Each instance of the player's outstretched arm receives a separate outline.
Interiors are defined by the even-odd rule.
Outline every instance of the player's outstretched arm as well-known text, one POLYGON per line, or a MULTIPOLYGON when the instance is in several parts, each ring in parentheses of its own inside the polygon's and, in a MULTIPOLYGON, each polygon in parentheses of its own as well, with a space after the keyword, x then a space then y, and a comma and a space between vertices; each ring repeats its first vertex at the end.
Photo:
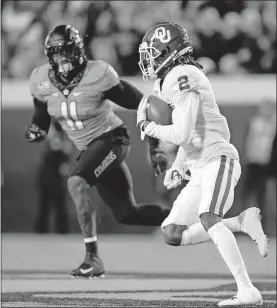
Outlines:
POLYGON ((120 80, 120 82, 115 86, 104 92, 105 97, 121 107, 132 110, 136 110, 138 107, 141 100, 143 96, 142 92, 132 85, 126 81, 122 80, 120 80))
MULTIPOLYGON (((137 109, 143 97, 142 92, 132 85, 126 81, 121 80, 118 84, 105 92, 105 97, 120 106, 127 109, 133 110, 137 109)), ((156 176, 164 171, 167 167, 167 155, 160 149, 159 144, 159 140, 148 136, 149 148, 149 153, 152 167, 154 168, 156 176)))
POLYGON ((38 100, 37 98, 33 97, 34 105, 34 110, 32 120, 32 124, 26 127, 25 132, 25 137, 27 141, 32 142, 39 142, 45 139, 47 135, 50 125, 51 121, 51 117, 48 113, 46 104, 38 100))

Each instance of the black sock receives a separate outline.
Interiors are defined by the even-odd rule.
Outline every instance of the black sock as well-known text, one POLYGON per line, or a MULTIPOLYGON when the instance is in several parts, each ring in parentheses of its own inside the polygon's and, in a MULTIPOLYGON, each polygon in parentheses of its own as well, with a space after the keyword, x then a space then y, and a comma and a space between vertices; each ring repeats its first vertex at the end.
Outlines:
POLYGON ((123 222, 124 224, 133 225, 154 226, 160 226, 166 217, 169 215, 170 211, 169 209, 165 209, 160 206, 156 205, 139 205, 129 214, 131 215, 126 216, 123 222))
POLYGON ((91 242, 85 243, 86 251, 88 253, 97 254, 98 250, 97 241, 95 241, 91 242))

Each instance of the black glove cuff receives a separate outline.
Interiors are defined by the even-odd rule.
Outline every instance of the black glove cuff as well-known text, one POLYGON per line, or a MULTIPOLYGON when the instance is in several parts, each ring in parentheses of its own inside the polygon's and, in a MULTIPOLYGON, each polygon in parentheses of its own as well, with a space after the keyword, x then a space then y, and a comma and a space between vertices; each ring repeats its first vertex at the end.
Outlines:
POLYGON ((139 128, 143 131, 145 131, 146 126, 152 121, 143 120, 138 123, 139 128))

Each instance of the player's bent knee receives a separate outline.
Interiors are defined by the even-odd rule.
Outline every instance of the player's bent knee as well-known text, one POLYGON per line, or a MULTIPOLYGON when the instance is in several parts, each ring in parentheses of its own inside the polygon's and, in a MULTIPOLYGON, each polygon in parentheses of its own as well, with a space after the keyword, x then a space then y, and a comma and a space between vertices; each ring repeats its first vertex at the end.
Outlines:
POLYGON ((216 214, 214 213, 206 212, 201 214, 200 219, 202 225, 207 232, 212 226, 221 221, 222 221, 222 218, 216 214))
POLYGON ((89 186, 85 179, 81 178, 83 177, 77 176, 76 175, 74 176, 69 177, 67 183, 68 189, 71 194, 82 193, 88 188, 89 188, 89 186))
POLYGON ((183 232, 187 227, 188 226, 171 224, 166 226, 165 226, 163 230, 164 236, 164 240, 166 244, 173 246, 180 246, 182 241, 182 234, 183 232))

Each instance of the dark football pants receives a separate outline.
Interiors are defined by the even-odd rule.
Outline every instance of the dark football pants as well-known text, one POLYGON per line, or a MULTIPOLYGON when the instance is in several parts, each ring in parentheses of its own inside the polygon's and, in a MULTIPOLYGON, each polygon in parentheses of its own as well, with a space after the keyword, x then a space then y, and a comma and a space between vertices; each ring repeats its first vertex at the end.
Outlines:
POLYGON ((132 179, 128 168, 124 160, 128 155, 130 147, 130 138, 126 128, 122 126, 98 138, 91 143, 85 151, 80 153, 77 163, 69 176, 77 175, 85 179, 90 186, 95 186, 99 194, 108 207, 109 205, 115 216, 120 216, 121 212, 125 212, 135 206, 135 202, 133 194, 132 179))
POLYGON ((134 198, 133 191, 132 177, 124 160, 129 153, 130 145, 130 138, 125 127, 122 126, 108 133, 93 141, 86 150, 82 152, 70 176, 78 175, 86 180, 90 186, 95 186, 99 194, 108 207, 112 210, 114 217, 120 222, 126 224, 134 224, 152 226, 159 226, 170 212, 156 205, 143 205, 137 206, 134 198))

